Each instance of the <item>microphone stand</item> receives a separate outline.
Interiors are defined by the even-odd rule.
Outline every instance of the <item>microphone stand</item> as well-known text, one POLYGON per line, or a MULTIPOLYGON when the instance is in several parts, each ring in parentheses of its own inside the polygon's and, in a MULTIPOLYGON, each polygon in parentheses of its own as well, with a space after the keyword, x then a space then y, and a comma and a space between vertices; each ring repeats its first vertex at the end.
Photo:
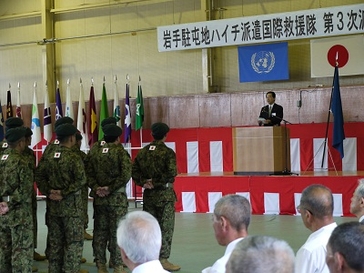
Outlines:
POLYGON ((272 175, 298 175, 296 176, 300 175, 296 173, 292 173, 288 168, 288 160, 289 156, 288 154, 288 150, 287 146, 289 145, 288 142, 287 128, 287 124, 292 124, 292 123, 278 116, 275 116, 275 118, 277 118, 284 122, 284 137, 283 141, 284 145, 285 166, 283 171, 279 172, 276 172, 272 175))

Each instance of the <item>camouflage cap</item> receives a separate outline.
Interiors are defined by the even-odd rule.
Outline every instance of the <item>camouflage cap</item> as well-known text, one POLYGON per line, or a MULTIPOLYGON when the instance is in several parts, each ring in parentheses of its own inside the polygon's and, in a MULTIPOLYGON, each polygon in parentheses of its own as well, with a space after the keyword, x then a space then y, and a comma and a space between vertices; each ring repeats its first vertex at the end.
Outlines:
POLYGON ((69 117, 61 117, 63 118, 58 118, 60 119, 56 120, 55 125, 55 129, 59 126, 63 124, 73 124, 73 119, 69 117))
POLYGON ((105 125, 112 124, 116 125, 117 121, 118 120, 114 117, 110 117, 103 119, 101 122, 101 127, 104 127, 105 125))
POLYGON ((167 124, 160 122, 156 123, 154 123, 151 128, 152 132, 152 134, 155 138, 160 139, 169 132, 169 126, 167 124))
POLYGON ((32 130, 28 127, 24 127, 26 128, 26 132, 25 137, 29 137, 33 135, 33 134, 32 130))
POLYGON ((5 121, 5 125, 6 129, 9 129, 18 127, 23 126, 24 123, 22 119, 18 117, 10 117, 5 121))
POLYGON ((6 140, 10 143, 14 143, 21 139, 21 138, 25 137, 26 133, 26 127, 18 127, 14 128, 11 128, 7 130, 5 136, 6 140))
POLYGON ((104 126, 103 125, 102 129, 105 135, 106 136, 117 137, 121 135, 122 134, 122 130, 119 126, 112 124, 108 124, 104 126))
POLYGON ((74 135, 77 133, 77 128, 71 124, 67 123, 66 124, 58 125, 60 126, 56 127, 55 134, 56 132, 57 137, 64 137, 74 135))

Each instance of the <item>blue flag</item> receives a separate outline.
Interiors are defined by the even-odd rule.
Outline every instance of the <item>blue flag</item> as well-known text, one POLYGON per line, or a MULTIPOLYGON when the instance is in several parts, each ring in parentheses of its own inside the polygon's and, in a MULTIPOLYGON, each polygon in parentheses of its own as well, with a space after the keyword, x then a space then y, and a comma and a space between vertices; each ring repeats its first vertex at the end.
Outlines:
POLYGON ((337 66, 335 67, 333 85, 332 90, 331 111, 334 117, 333 128, 333 137, 332 146, 339 151, 342 159, 344 156, 343 142, 345 138, 344 127, 344 123, 341 98, 340 92, 339 77, 338 67, 337 66))
POLYGON ((3 114, 2 110, 1 101, 0 102, 0 140, 1 142, 4 138, 4 123, 3 114))
POLYGON ((56 107, 55 120, 59 120, 58 119, 63 117, 62 103, 61 100, 59 88, 57 88, 56 91, 56 107))
POLYGON ((289 79, 288 60, 288 42, 269 44, 260 45, 246 46, 238 47, 239 75, 240 82, 257 82, 289 79))

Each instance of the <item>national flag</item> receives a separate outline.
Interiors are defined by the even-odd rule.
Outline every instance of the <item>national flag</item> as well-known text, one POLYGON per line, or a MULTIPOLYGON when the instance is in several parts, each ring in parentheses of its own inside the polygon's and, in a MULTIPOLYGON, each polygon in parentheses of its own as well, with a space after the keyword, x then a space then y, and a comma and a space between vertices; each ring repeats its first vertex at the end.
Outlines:
POLYGON ((126 143, 130 141, 131 137, 131 116, 130 112, 129 93, 129 85, 127 82, 126 87, 126 91, 125 106, 125 110, 124 129, 124 143, 126 143))
POLYGON ((239 76, 241 82, 256 82, 280 80, 285 80, 289 79, 288 58, 288 45, 287 41, 282 43, 266 44, 260 45, 244 46, 238 47, 239 76))
POLYGON ((98 141, 98 125, 96 111, 96 107, 94 93, 94 88, 92 84, 90 91, 89 102, 89 109, 88 113, 89 115, 87 123, 89 124, 89 145, 92 146, 92 144, 98 141))
POLYGON ((56 92, 56 106, 55 110, 56 110, 55 116, 55 120, 57 120, 62 117, 63 117, 62 103, 61 100, 60 92, 59 87, 57 87, 56 92))
POLYGON ((36 145, 41 141, 41 132, 39 114, 38 109, 37 98, 36 89, 36 85, 35 83, 33 101, 32 110, 31 129, 33 133, 31 142, 31 146, 32 148, 36 145))
POLYGON ((80 86, 79 103, 78 107, 77 124, 77 128, 80 132, 82 136, 81 149, 82 150, 84 151, 89 149, 88 135, 88 131, 86 119, 86 107, 84 99, 84 93, 82 81, 80 79, 80 86))
POLYGON ((114 90, 114 94, 113 111, 113 117, 115 117, 117 121, 117 126, 121 127, 121 111, 119 103, 119 97, 117 83, 116 76, 115 78, 114 85, 115 83, 114 90))
POLYGON ((136 121, 135 126, 135 130, 140 130, 138 129, 142 128, 144 119, 144 106, 143 101, 142 88, 140 83, 139 81, 138 88, 138 92, 136 102, 136 114, 135 119, 136 121))
POLYGON ((333 128, 333 137, 332 146, 339 151, 342 159, 344 157, 344 153, 343 142, 345 138, 344 127, 344 123, 341 98, 340 92, 339 77, 339 75, 338 66, 335 66, 334 75, 333 85, 332 90, 331 111, 334 117, 333 128))
POLYGON ((71 96, 70 86, 70 82, 68 79, 67 83, 66 96, 65 115, 67 117, 69 117, 73 119, 74 121, 74 114, 72 101, 71 96))
POLYGON ((44 138, 48 143, 51 142, 52 138, 52 131, 51 116, 51 112, 49 98, 47 85, 45 90, 44 97, 44 102, 43 121, 44 126, 43 128, 44 138))
POLYGON ((316 39, 310 40, 311 60, 311 77, 332 77, 332 68, 336 66, 336 52, 339 52, 338 57, 338 67, 340 70, 340 76, 359 75, 364 75, 364 67, 362 61, 362 56, 364 56, 364 35, 351 35, 349 36, 339 36, 332 38, 316 39))
POLYGON ((11 96, 11 92, 9 89, 7 92, 7 101, 6 116, 7 118, 12 117, 13 117, 13 112, 12 103, 11 96))
MULTIPOLYGON (((106 92, 105 82, 104 81, 103 86, 102 97, 100 111, 100 120, 99 124, 101 124, 102 121, 109 116, 108 111, 107 97, 106 92)), ((98 138, 101 139, 104 137, 104 134, 102 130, 101 126, 99 126, 98 138)))
POLYGON ((2 109, 1 100, 0 101, 0 140, 1 142, 4 138, 4 121, 2 109))
POLYGON ((18 83, 17 101, 16 110, 16 117, 21 118, 22 118, 21 108, 20 101, 20 84, 18 83))

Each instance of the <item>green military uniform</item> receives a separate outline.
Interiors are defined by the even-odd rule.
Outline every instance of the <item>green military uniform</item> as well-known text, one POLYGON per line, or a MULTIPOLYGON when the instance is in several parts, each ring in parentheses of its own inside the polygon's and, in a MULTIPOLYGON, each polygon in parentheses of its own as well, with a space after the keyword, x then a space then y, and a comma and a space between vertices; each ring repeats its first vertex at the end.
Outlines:
MULTIPOLYGON (((131 160, 128 154, 120 143, 111 142, 103 144, 102 149, 95 149, 95 152, 88 154, 87 173, 87 180, 91 191, 91 195, 94 199, 94 228, 93 249, 96 263, 100 269, 100 264, 105 265, 106 261, 106 249, 108 243, 108 248, 110 252, 110 261, 114 267, 122 267, 122 261, 119 249, 117 245, 116 231, 119 220, 126 214, 128 205, 125 187, 131 176, 131 160), (99 187, 107 187, 110 193, 102 198, 97 194, 99 187)), ((121 129, 115 125, 109 125, 113 130, 117 130, 116 135, 121 135, 121 129)), ((107 131, 104 131, 106 136, 107 131)))
POLYGON ((150 213, 158 220, 162 233, 162 245, 160 255, 161 260, 169 258, 170 254, 175 221, 175 210, 174 205, 176 200, 176 196, 173 187, 174 178, 177 174, 176 160, 176 156, 174 151, 166 146, 162 140, 155 140, 139 151, 133 163, 132 170, 132 176, 135 183, 140 186, 144 186, 147 180, 151 179, 154 189, 145 189, 143 195, 143 210, 150 213))
MULTIPOLYGON (((32 207, 33 227, 33 234, 34 242, 33 244, 34 248, 37 248, 37 206, 36 191, 33 184, 32 201, 32 207)), ((34 173, 36 165, 36 157, 33 150, 31 149, 27 146, 23 152, 24 157, 27 161, 29 167, 32 171, 34 175, 34 173)))
MULTIPOLYGON (((36 181, 41 192, 47 196, 46 224, 48 227, 48 234, 46 255, 49 261, 49 272, 56 273, 73 273, 79 271, 83 247, 84 225, 81 190, 86 185, 86 177, 83 163, 80 157, 74 152, 73 148, 69 148, 59 144, 56 149, 47 155, 43 155, 44 159, 39 164, 36 170, 36 181), (52 190, 60 190, 63 198, 59 201, 52 200, 50 197, 52 190)), ((57 137, 74 135, 77 130, 73 125, 67 124, 63 124, 56 128, 57 137)))
MULTIPOLYGON (((8 148, 2 153, 0 161, 0 202, 6 202, 9 210, 6 214, 0 215, 0 272, 12 273, 25 273, 32 272, 33 254, 33 232, 32 205, 33 177, 33 173, 23 155, 17 149, 8 148)), ((18 136, 25 136, 25 128, 18 128, 14 129, 9 129, 6 134, 9 142, 17 142, 21 138, 13 139, 14 134, 18 136)))
MULTIPOLYGON (((89 221, 88 212, 88 199, 89 193, 88 186, 87 184, 81 189, 81 193, 83 204, 82 206, 83 210, 84 228, 85 231, 87 229, 89 221)), ((84 163, 85 166, 86 162, 86 159, 87 155, 76 146, 74 146, 73 151, 74 149, 75 153, 79 155, 81 159, 84 163)), ((86 170, 86 167, 85 168, 86 170)))

